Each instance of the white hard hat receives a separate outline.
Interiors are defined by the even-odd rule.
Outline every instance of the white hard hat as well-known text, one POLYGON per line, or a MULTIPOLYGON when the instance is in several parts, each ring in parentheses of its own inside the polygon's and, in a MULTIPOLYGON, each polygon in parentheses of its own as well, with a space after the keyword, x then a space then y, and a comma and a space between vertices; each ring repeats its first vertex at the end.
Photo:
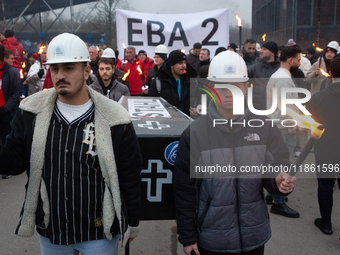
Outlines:
POLYGON ((63 33, 53 38, 48 47, 47 54, 47 60, 46 64, 66 63, 79 62, 86 62, 90 61, 88 49, 85 43, 77 36, 73 34, 67 33, 63 33))
POLYGON ((256 50, 259 51, 260 51, 261 47, 259 43, 256 43, 256 50))
POLYGON ((154 53, 168 54, 168 50, 166 46, 161 44, 157 46, 156 47, 154 53))
POLYGON ((328 43, 327 47, 331 48, 337 51, 337 53, 339 49, 339 45, 337 41, 332 41, 328 43))
POLYGON ((102 58, 116 58, 116 56, 114 50, 110 48, 107 48, 103 51, 102 58))
POLYGON ((208 75, 207 79, 211 81, 218 82, 244 82, 248 80, 247 68, 245 62, 241 56, 237 53, 232 51, 223 51, 214 57, 210 63, 208 75))

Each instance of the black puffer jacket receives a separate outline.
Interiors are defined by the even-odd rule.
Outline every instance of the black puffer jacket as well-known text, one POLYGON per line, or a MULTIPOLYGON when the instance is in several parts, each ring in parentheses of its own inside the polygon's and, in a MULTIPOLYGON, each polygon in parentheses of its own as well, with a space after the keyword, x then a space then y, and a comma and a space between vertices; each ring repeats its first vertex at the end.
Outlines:
POLYGON ((178 90, 177 87, 177 83, 171 72, 171 69, 168 63, 168 60, 166 60, 156 74, 156 78, 152 80, 149 91, 148 96, 160 96, 162 97, 171 104, 175 106, 189 116, 190 100, 190 78, 198 77, 196 70, 187 64, 186 73, 181 76, 181 103, 179 100, 178 90), (156 79, 160 80, 161 84, 161 90, 159 94, 156 84, 156 79))
POLYGON ((339 151, 340 153, 340 138, 339 134, 340 126, 340 82, 331 84, 326 88, 319 92, 313 95, 310 101, 305 105, 310 112, 315 120, 320 123, 326 128, 320 139, 316 143, 314 149, 316 158, 323 162, 331 164, 340 164, 339 151))
POLYGON ((251 81, 249 82, 253 84, 253 104, 255 108, 259 110, 263 110, 267 109, 266 102, 266 87, 269 80, 272 74, 276 72, 279 69, 280 65, 280 61, 277 59, 276 61, 269 63, 263 60, 261 60, 255 64, 249 67, 248 68, 248 77, 253 79, 249 80, 251 81))
POLYGON ((278 128, 265 121, 263 116, 255 116, 247 110, 245 115, 236 120, 238 123, 252 119, 261 119, 265 122, 263 127, 243 127, 243 125, 236 125, 232 128, 226 124, 213 126, 213 119, 224 119, 217 111, 215 107, 211 101, 208 110, 208 115, 201 117, 190 125, 182 134, 178 148, 174 171, 174 189, 179 240, 184 246, 196 243, 201 247, 210 251, 222 253, 237 253, 250 251, 265 244, 271 236, 269 217, 266 204, 264 200, 263 187, 275 195, 283 195, 277 188, 274 178, 278 173, 270 175, 261 175, 261 173, 223 173, 216 178, 212 175, 206 174, 203 179, 194 179, 196 166, 236 166, 236 170, 240 170, 245 166, 273 165, 271 166, 290 165, 289 154, 278 128))

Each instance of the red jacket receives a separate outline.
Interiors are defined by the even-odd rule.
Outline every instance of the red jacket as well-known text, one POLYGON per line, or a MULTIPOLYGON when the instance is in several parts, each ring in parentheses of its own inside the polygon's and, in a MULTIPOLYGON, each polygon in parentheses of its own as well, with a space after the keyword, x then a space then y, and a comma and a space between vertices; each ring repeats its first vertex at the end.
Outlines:
POLYGON ((24 50, 21 44, 20 45, 16 38, 12 37, 10 37, 0 43, 3 45, 4 45, 5 49, 8 49, 12 51, 14 59, 13 67, 17 68, 20 71, 22 69, 23 53, 24 50))
POLYGON ((144 68, 147 72, 148 73, 155 65, 154 60, 148 57, 147 57, 145 62, 144 60, 144 68))
POLYGON ((122 63, 123 59, 117 64, 117 68, 127 73, 129 69, 131 71, 130 72, 127 78, 129 82, 130 90, 130 94, 133 95, 140 95, 142 91, 142 89, 143 83, 140 75, 137 69, 139 65, 143 73, 143 78, 145 83, 147 73, 144 67, 144 62, 138 58, 137 54, 133 63, 132 64, 129 60, 124 69, 121 68, 122 63))

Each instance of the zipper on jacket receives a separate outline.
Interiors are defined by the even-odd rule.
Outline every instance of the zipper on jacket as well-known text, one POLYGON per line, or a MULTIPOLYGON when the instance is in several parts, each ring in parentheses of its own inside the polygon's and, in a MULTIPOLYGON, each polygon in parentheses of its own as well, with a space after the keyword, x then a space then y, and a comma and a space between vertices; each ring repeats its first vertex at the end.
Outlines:
MULTIPOLYGON (((240 218, 239 202, 239 198, 238 181, 238 172, 236 172, 236 191, 237 213, 237 217, 239 232, 240 241, 241 251, 243 246, 242 239, 241 227, 240 218)), ((236 167, 235 147, 234 149, 234 137, 233 128, 234 127, 230 126, 231 130, 232 148, 233 152, 234 164, 236 167)))

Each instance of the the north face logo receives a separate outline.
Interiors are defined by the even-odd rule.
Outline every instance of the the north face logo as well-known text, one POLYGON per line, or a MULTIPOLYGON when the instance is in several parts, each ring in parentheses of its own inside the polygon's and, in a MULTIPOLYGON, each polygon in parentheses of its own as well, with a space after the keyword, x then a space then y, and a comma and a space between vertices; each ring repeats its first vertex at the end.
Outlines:
POLYGON ((244 139, 246 139, 248 141, 260 141, 260 138, 258 134, 254 133, 249 133, 248 136, 244 137, 244 139))

